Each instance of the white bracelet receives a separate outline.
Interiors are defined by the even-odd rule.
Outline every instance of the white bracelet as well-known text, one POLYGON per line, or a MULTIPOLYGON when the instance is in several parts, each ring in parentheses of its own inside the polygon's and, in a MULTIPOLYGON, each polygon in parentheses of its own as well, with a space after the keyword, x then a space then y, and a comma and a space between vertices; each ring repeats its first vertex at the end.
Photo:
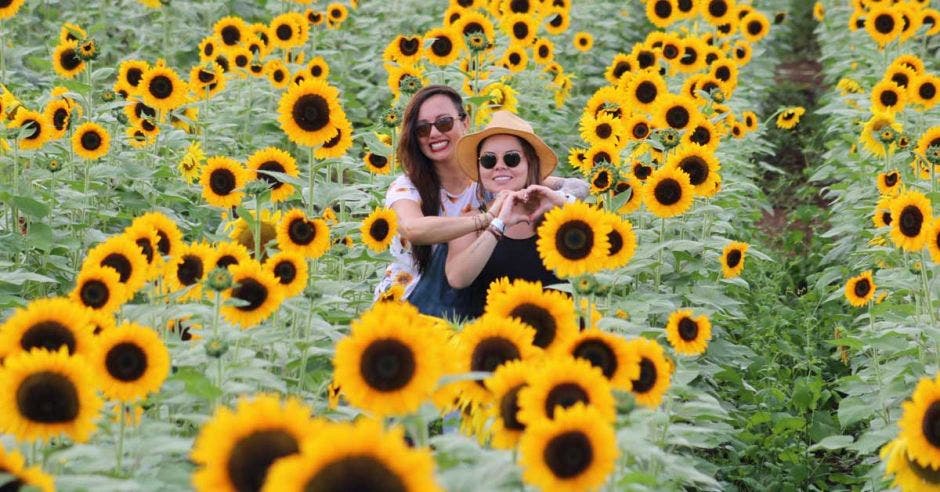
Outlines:
POLYGON ((505 234, 505 223, 501 218, 497 217, 490 222, 489 226, 497 231, 501 234, 505 234))

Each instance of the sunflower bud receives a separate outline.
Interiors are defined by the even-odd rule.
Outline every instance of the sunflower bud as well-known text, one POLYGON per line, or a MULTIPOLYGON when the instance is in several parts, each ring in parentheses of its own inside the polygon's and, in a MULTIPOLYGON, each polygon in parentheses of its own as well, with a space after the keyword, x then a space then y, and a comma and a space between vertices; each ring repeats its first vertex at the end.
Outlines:
POLYGON ((122 125, 127 125, 128 121, 128 117, 122 112, 115 112, 114 115, 116 120, 122 125))
POLYGON ((932 145, 926 150, 925 156, 930 163, 936 165, 940 165, 940 145, 932 145))
POLYGON ((106 90, 101 92, 100 97, 103 102, 111 102, 115 100, 116 96, 115 92, 110 90, 106 90))
POLYGON ((395 108, 390 108, 384 113, 383 117, 383 121, 385 125, 392 128, 396 127, 400 124, 401 120, 401 111, 395 108))
POLYGON ((57 159, 53 159, 48 162, 46 166, 48 170, 52 173, 56 173, 62 169, 62 165, 57 159))
POLYGON ((584 275, 574 279, 573 286, 574 290, 580 295, 588 295, 595 291, 597 284, 596 279, 591 275, 584 275))
POLYGON ((900 149, 905 149, 909 147, 911 142, 910 136, 906 134, 900 134, 897 139, 897 144, 900 149))
POLYGON ((416 92, 422 88, 422 84, 421 80, 416 77, 410 75, 406 75, 402 80, 400 86, 401 91, 405 94, 412 94, 416 92))
POLYGON ((486 49, 488 44, 486 39, 482 32, 477 31, 473 31, 466 36, 466 44, 470 51, 475 54, 480 52, 486 49))
POLYGON ((226 268, 218 268, 218 267, 209 272, 206 279, 206 283, 211 290, 218 292, 224 291, 232 286, 232 277, 226 268))
POLYGON ((879 140, 884 144, 890 144, 894 142, 898 135, 894 129, 889 126, 886 126, 879 131, 878 136, 879 140))
POLYGON ((228 351, 228 343, 223 339, 219 337, 212 337, 207 339, 204 348, 207 355, 213 358, 220 358, 228 351))
POLYGON ((675 129, 671 128, 667 128, 656 131, 655 137, 662 145, 666 150, 671 149, 675 147, 679 144, 679 137, 678 133, 675 129))
POLYGON ((713 101, 717 103, 722 103, 726 101, 725 94, 721 90, 716 88, 711 91, 710 95, 713 101))

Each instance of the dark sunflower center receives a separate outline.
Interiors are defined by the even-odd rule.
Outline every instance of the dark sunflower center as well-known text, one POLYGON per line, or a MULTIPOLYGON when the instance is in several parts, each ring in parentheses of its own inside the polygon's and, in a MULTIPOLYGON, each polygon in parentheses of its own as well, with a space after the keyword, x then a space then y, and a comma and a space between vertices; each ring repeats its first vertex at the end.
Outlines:
POLYGON ((369 492, 404 492, 408 490, 402 478, 376 457, 367 455, 353 455, 342 457, 321 467, 306 483, 304 487, 305 491, 340 492, 346 491, 369 492))
MULTIPOLYGON (((283 165, 276 161, 266 161, 259 166, 258 170, 271 172, 284 173, 285 169, 283 165)), ((258 173, 258 177, 268 183, 272 189, 278 189, 283 186, 284 183, 280 182, 276 177, 262 173, 258 173)))
POLYGON ((899 175, 896 173, 891 173, 887 175, 886 175, 884 179, 885 183, 888 187, 893 187, 898 181, 899 175))
POLYGON ((666 111, 665 117, 666 121, 672 128, 679 129, 685 128, 688 124, 691 117, 688 109, 682 106, 673 106, 666 111))
POLYGON ((109 267, 113 269, 118 273, 120 277, 119 279, 121 283, 126 283, 132 274, 133 270, 132 264, 128 258, 122 254, 118 253, 111 253, 104 258, 101 262, 100 265, 104 267, 109 267))
POLYGON ((682 12, 690 12, 694 6, 693 0, 678 0, 677 5, 678 9, 682 12))
POLYGON ((706 181, 709 175, 709 168, 706 162, 698 156, 692 156, 684 158, 680 161, 679 166, 690 178, 690 183, 694 186, 700 185, 706 181))
POLYGON ((607 171, 599 171, 595 176, 592 182, 595 188, 602 190, 606 190, 611 184, 610 175, 607 171))
POLYGON ((631 70, 631 66, 628 62, 624 61, 619 61, 615 66, 612 72, 615 79, 620 79, 623 75, 623 74, 631 70))
POLYGON ((93 309, 98 309, 107 304, 110 296, 110 292, 106 284, 99 280, 91 280, 84 283, 80 288, 79 295, 82 304, 93 309))
POLYGON ((613 129, 610 124, 605 122, 598 125, 595 129, 595 134, 601 139, 608 139, 613 133, 613 129))
POLYGON ((237 182, 235 174, 229 169, 224 168, 220 168, 212 171, 209 178, 209 186, 211 190, 215 195, 224 196, 230 194, 235 190, 237 182))
POLYGON ((153 262, 154 256, 154 251, 153 246, 149 240, 145 238, 140 238, 134 241, 145 256, 146 260, 148 264, 153 262))
POLYGON ((544 44, 543 44, 538 47, 538 54, 540 58, 546 58, 550 55, 550 50, 548 46, 544 44))
MULTIPOLYGON (((24 483, 21 479, 15 476, 12 471, 0 464, 0 473, 11 475, 8 481, 1 486, 0 487, 0 492, 17 492, 23 487, 24 483)), ((3 8, 10 4, 12 0, 0 0, 0 8, 3 8)))
POLYGON ((27 140, 32 140, 36 139, 41 135, 42 131, 41 123, 34 119, 26 119, 21 126, 24 128, 28 128, 32 130, 25 138, 27 140))
POLYGON ((606 378, 610 379, 616 372, 618 367, 618 362, 617 357, 612 348, 601 339, 594 338, 581 341, 574 349, 571 354, 575 357, 585 359, 589 361, 594 367, 600 368, 606 378))
POLYGON ((715 77, 720 80, 724 82, 728 81, 731 77, 731 71, 729 67, 725 66, 719 66, 715 71, 715 77))
POLYGON ((184 255, 178 264, 177 273, 177 277, 180 283, 184 286, 192 285, 199 281, 202 277, 204 272, 203 260, 199 257, 195 255, 184 255))
POLYGON ((713 0, 708 3, 707 9, 710 15, 714 17, 719 18, 723 17, 728 11, 728 4, 723 0, 713 0))
POLYGON ((66 423, 73 421, 80 413, 80 404, 78 391, 73 382, 65 375, 50 371, 41 371, 29 375, 21 382, 16 391, 16 400, 18 413, 31 421, 46 424, 66 423))
POLYGON ((156 115, 156 111, 152 108, 141 102, 138 102, 134 107, 134 111, 137 118, 141 118, 146 115, 149 118, 154 118, 156 115))
POLYGON ((312 76, 316 78, 319 78, 323 73, 323 67, 319 65, 315 65, 311 67, 310 71, 312 76))
POLYGON ((406 56, 412 56, 418 53, 420 47, 420 43, 419 39, 412 37, 406 37, 399 40, 399 48, 402 54, 406 56))
MULTIPOLYGON (((881 216, 883 221, 885 225, 891 225, 892 219, 890 212, 891 211, 884 211, 881 216)), ((940 246, 940 242, 938 242, 938 246, 940 246)))
POLYGON ((925 438, 934 448, 940 448, 940 401, 934 401, 927 409, 924 414, 922 422, 922 431, 925 438))
POLYGON ((891 89, 880 92, 879 99, 882 105, 889 107, 896 105, 898 103, 899 99, 897 92, 891 89))
POLYGON ((554 417, 555 407, 560 406, 563 408, 568 408, 579 402, 586 404, 590 404, 588 393, 577 383, 562 383, 557 385, 552 388, 546 398, 545 407, 546 414, 550 419, 554 417))
POLYGON ((158 99, 165 99, 171 96, 174 88, 172 80, 168 77, 163 75, 158 75, 151 80, 149 84, 149 91, 152 96, 158 99))
POLYGON ((536 333, 533 341, 533 345, 544 348, 550 345, 556 337, 557 327, 556 321, 550 312, 543 307, 529 303, 524 303, 512 309, 508 316, 518 318, 524 323, 535 329, 536 333))
POLYGON ((726 257, 726 262, 729 268, 734 268, 740 263, 742 256, 741 250, 736 249, 732 249, 734 250, 729 251, 726 257))
POLYGON ((241 35, 240 30, 235 26, 226 26, 222 28, 220 33, 223 41, 226 45, 231 46, 237 45, 240 41, 241 35))
POLYGON ((876 31, 881 34, 885 35, 889 34, 894 31, 895 25, 895 21, 892 15, 886 14, 880 14, 874 18, 874 26, 876 31))
POLYGON ((143 70, 139 68, 134 67, 129 69, 126 74, 126 79, 129 84, 134 87, 138 86, 142 78, 143 74, 143 70))
POLYGON ((234 255, 226 254, 219 257, 216 262, 216 267, 225 269, 229 266, 238 264, 238 259, 234 255))
POLYGON ((931 467, 924 467, 919 464, 916 459, 910 459, 906 451, 903 456, 911 470, 922 480, 934 486, 940 484, 940 471, 931 467))
POLYGON ((682 188, 680 183, 676 180, 672 178, 666 178, 655 185, 654 192, 654 196, 658 203, 665 206, 670 206, 679 202, 682 197, 682 188))
POLYGON ((667 44, 662 47, 663 56, 668 59, 673 59, 679 55, 679 50, 677 46, 672 44, 667 44))
POLYGON ((369 154, 369 164, 373 167, 379 169, 383 168, 388 164, 388 159, 384 156, 379 155, 375 154, 369 154))
POLYGON ((297 276, 297 268, 291 261, 285 260, 280 262, 274 267, 273 272, 278 279, 280 284, 285 285, 291 284, 297 276))
POLYGON ((331 148, 339 144, 342 140, 343 135, 342 130, 338 129, 337 130, 336 134, 322 145, 322 148, 326 149, 331 148))
POLYGON ((52 121, 53 125, 57 130, 61 131, 65 129, 69 119, 70 115, 69 111, 65 108, 57 108, 53 113, 52 121))
POLYGON ((696 340, 698 336, 699 328, 697 323, 688 317, 683 317, 678 324, 678 333, 681 339, 687 342, 690 342, 696 340))
POLYGON ((245 301, 248 304, 237 306, 239 310, 247 312, 254 311, 264 304, 267 299, 269 294, 268 289, 264 284, 253 278, 247 278, 240 280, 237 286, 232 289, 232 297, 245 301))
POLYGON ((853 291, 856 297, 863 298, 869 294, 871 290, 871 284, 867 278, 863 278, 859 280, 854 284, 853 291))
POLYGON ((598 164, 604 162, 611 162, 612 160, 610 156, 607 152, 603 151, 598 151, 594 156, 592 160, 593 164, 598 164))
POLYGON ((369 229, 369 234, 372 239, 377 242, 382 242, 388 237, 390 230, 390 225, 388 221, 382 217, 372 222, 369 229))
POLYGON ((82 61, 76 54, 74 49, 67 49, 60 53, 59 61, 63 68, 67 71, 71 71, 75 69, 80 65, 82 61))
POLYGON ((920 209, 913 205, 907 205, 901 212, 899 218, 899 226, 900 230, 905 236, 913 238, 916 237, 920 234, 924 220, 924 216, 920 209))
POLYGON ((523 14, 528 13, 531 7, 529 0, 511 0, 509 6, 510 11, 514 13, 521 13, 523 14))
POLYGON ((654 12, 658 18, 664 19, 669 18, 672 12, 672 5, 669 1, 663 0, 657 0, 654 6, 654 12))
POLYGON ((275 30, 275 33, 278 39, 282 41, 287 41, 291 39, 293 35, 293 29, 291 25, 285 24, 279 24, 275 30))
POLYGON ((374 390, 388 392, 399 390, 409 384, 412 380, 416 370, 416 362, 414 353, 410 347, 396 339, 387 338, 373 341, 362 354, 360 362, 360 373, 366 383, 374 390))
POLYGON ((763 31, 763 26, 760 22, 755 20, 748 23, 747 28, 748 33, 755 36, 759 34, 763 31))
POLYGON ((518 392, 528 385, 524 384, 520 384, 507 391, 499 401, 499 406, 500 416, 503 422, 503 426, 508 430, 519 431, 525 430, 526 426, 518 420, 517 416, 520 409, 518 403, 518 392))
POLYGON ((272 77, 275 81, 279 83, 284 80, 285 74, 282 70, 278 69, 279 70, 275 70, 272 74, 272 77))
POLYGON ((656 84, 651 81, 643 81, 637 85, 635 92, 636 97, 641 103, 648 104, 652 102, 656 99, 658 92, 656 84))
POLYGON ((564 480, 577 477, 589 469, 593 461, 593 448, 590 440, 581 430, 572 430, 553 437, 547 444, 543 452, 543 461, 557 478, 564 480))
POLYGON ((453 50, 453 42, 449 38, 445 36, 441 36, 436 38, 434 42, 431 45, 431 50, 434 55, 440 57, 445 57, 449 55, 453 50))
POLYGON ((711 138, 712 136, 710 130, 703 126, 697 126, 693 131, 689 137, 689 140, 694 143, 705 146, 711 142, 711 138))
POLYGON ((226 468, 229 480, 237 491, 259 491, 264 484, 269 468, 276 460, 299 452, 299 444, 293 436, 282 430, 261 430, 253 433, 239 440, 231 450, 226 468))
POLYGON ((645 357, 642 357, 640 364, 640 374, 638 379, 632 381, 632 391, 639 393, 645 393, 651 390, 655 385, 658 376, 656 366, 652 361, 645 357))
POLYGON ((520 64, 522 60, 521 56, 518 53, 514 52, 509 55, 509 60, 510 64, 514 66, 520 64))
POLYGON ((307 94, 302 96, 294 103, 292 111, 292 117, 294 121, 303 131, 312 132, 318 131, 327 125, 330 120, 330 109, 328 101, 320 95, 316 94, 307 94))
POLYGON ((511 341, 502 337, 490 337, 480 341, 474 349, 471 356, 470 366, 472 371, 483 371, 492 372, 507 361, 519 359, 520 355, 518 347, 511 341))
POLYGON ((623 238, 619 231, 612 230, 607 236, 610 246, 608 253, 608 256, 613 256, 619 253, 619 252, 623 247, 623 238))
POLYGON ((891 80, 899 86, 906 89, 909 83, 909 79, 907 75, 903 73, 899 72, 892 75, 891 80))
POLYGON ((163 255, 168 255, 170 251, 170 243, 169 236, 163 231, 157 231, 158 239, 157 245, 159 252, 163 255))
POLYGON ((653 65, 656 61, 655 55, 652 52, 644 50, 637 54, 637 58, 638 62, 640 68, 647 68, 653 65))
POLYGON ((594 243, 594 234, 590 225, 581 220, 570 220, 560 226, 556 233, 555 240, 556 250, 565 258, 569 260, 580 260, 586 258, 591 253, 594 243))
POLYGON ((34 348, 39 348, 48 350, 53 353, 63 346, 67 347, 70 354, 75 354, 76 340, 74 335, 69 328, 57 321, 53 320, 45 320, 37 323, 28 328, 22 336, 20 340, 20 345, 24 351, 29 351, 34 348))
POLYGON ((124 382, 131 382, 140 379, 145 373, 148 367, 148 359, 146 353, 138 345, 128 342, 123 342, 112 347, 108 352, 105 359, 105 365, 111 377, 124 382))
POLYGON ((918 93, 919 97, 925 100, 932 100, 937 94, 937 89, 936 85, 931 82, 923 82, 918 88, 918 93))
POLYGON ((288 230, 288 235, 291 241, 295 244, 303 246, 310 244, 315 239, 316 233, 316 228, 312 223, 302 218, 296 218, 289 223, 288 230))

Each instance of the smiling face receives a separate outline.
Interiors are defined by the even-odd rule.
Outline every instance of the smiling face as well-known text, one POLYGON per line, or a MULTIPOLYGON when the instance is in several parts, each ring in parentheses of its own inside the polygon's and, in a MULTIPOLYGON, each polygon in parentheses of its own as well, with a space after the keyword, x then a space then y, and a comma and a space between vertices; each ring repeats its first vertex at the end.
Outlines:
POLYGON ((495 166, 489 169, 480 164, 481 159, 478 158, 478 168, 482 185, 489 192, 496 193, 503 190, 516 191, 523 189, 528 183, 529 163, 521 141, 517 137, 510 135, 494 135, 485 139, 480 146, 479 156, 488 156, 493 155, 497 157, 495 166), (518 159, 519 164, 512 168, 506 164, 507 159, 511 162, 518 159), (516 154, 508 157, 506 154, 516 154))
POLYGON ((438 94, 429 98, 422 104, 417 116, 416 126, 426 123, 431 123, 429 136, 416 136, 421 152, 434 163, 453 161, 457 142, 466 133, 466 127, 458 115, 458 109, 450 98, 444 95, 438 94), (442 132, 432 123, 439 122, 443 118, 453 118, 453 128, 442 132))

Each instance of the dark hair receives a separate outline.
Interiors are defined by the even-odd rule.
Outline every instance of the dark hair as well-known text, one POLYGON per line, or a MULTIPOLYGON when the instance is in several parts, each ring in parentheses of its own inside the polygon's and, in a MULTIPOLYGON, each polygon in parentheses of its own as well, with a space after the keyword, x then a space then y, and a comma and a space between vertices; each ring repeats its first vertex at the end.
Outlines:
MULTIPOLYGON (((463 99, 457 91, 450 87, 442 85, 429 85, 416 92, 404 110, 402 124, 397 151, 397 158, 403 166, 405 173, 417 189, 421 200, 422 213, 426 216, 436 216, 440 214, 441 202, 440 197, 441 181, 433 163, 422 151, 414 131, 421 107, 427 100, 436 95, 444 95, 453 102, 460 120, 467 116, 462 107, 463 99)), ((431 245, 419 245, 412 244, 411 248, 419 272, 423 273, 430 263, 431 255, 431 245)))
MULTIPOLYGON (((515 135, 498 133, 489 136, 481 140, 477 145, 476 154, 479 157, 482 146, 485 141, 494 136, 501 135, 510 135, 515 137, 519 142, 521 146, 528 165, 528 171, 525 186, 542 183, 540 170, 541 164, 540 159, 534 147, 528 141, 521 137, 515 135)), ((478 186, 478 196, 485 201, 488 197, 488 192, 484 189, 478 168, 477 178, 478 186)))

